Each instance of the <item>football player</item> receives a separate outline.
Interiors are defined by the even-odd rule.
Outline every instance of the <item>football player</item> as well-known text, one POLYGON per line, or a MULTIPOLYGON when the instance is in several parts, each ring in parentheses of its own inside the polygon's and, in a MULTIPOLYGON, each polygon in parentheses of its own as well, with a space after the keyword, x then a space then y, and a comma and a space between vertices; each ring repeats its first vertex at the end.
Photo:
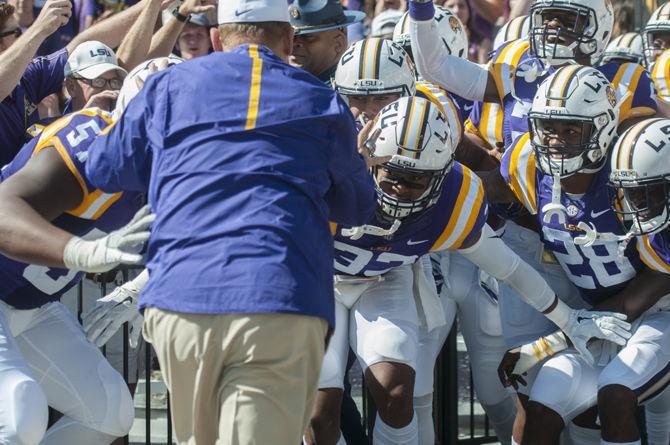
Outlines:
MULTIPOLYGON (((573 421, 583 427, 595 426, 585 409, 597 404, 604 443, 640 443, 634 415, 637 406, 666 384, 670 361, 670 316, 666 299, 670 278, 645 265, 641 245, 622 229, 614 212, 610 209, 607 185, 610 178, 610 162, 630 162, 629 153, 609 156, 616 134, 619 109, 614 89, 602 73, 590 67, 568 66, 559 69, 542 83, 534 100, 529 116, 530 132, 518 138, 504 156, 501 171, 510 189, 491 187, 492 200, 505 201, 502 195, 515 196, 537 219, 542 228, 543 241, 583 296, 598 310, 616 310, 625 313, 634 324, 634 333, 620 353, 612 343, 600 342, 592 346, 598 360, 597 364, 571 352, 560 354, 543 364, 531 389, 524 443, 558 444, 560 432, 568 422, 573 421)), ((552 337, 535 345, 540 359, 565 346, 552 337)), ((626 146, 642 134, 652 120, 634 126, 619 143, 626 146)), ((508 384, 512 383, 507 365, 502 367, 508 384)), ((589 435, 581 428, 579 444, 589 435)))
POLYGON ((645 60, 650 71, 658 93, 658 97, 659 115, 666 117, 670 117, 670 4, 664 4, 653 12, 642 32, 642 41, 644 50, 645 60))
MULTIPOLYGON (((502 439, 511 435, 511 427, 514 417, 514 404, 509 393, 496 379, 495 369, 507 348, 499 331, 500 324, 497 303, 480 286, 479 271, 459 254, 446 253, 434 259, 441 269, 439 273, 448 278, 444 290, 450 300, 443 303, 448 308, 447 319, 453 319, 453 301, 457 301, 461 328, 467 345, 472 366, 474 384, 478 399, 489 416, 492 425, 502 439)), ((459 145, 463 116, 459 106, 449 93, 425 82, 416 82, 412 64, 403 50, 395 43, 379 38, 356 42, 342 57, 335 73, 334 87, 348 102, 353 112, 359 115, 364 122, 375 117, 380 109, 401 97, 415 95, 428 99, 446 116, 450 127, 455 128, 453 146, 459 145)), ((418 376, 414 391, 414 403, 418 419, 420 443, 434 444, 434 427, 432 419, 432 367, 451 328, 451 322, 441 328, 440 333, 422 336, 422 355, 429 364, 424 368, 430 373, 428 379, 418 376)), ((438 7, 438 16, 447 28, 443 32, 445 40, 451 41, 454 30, 447 24, 451 13, 438 7)), ((402 35, 397 39, 409 48, 408 36, 402 35)), ((315 418, 329 417, 319 413, 315 418)), ((467 40, 461 46, 467 48, 467 40)))
MULTIPOLYGON (((483 67, 446 52, 443 45, 436 44, 435 30, 430 20, 434 13, 433 3, 420 0, 412 0, 410 4, 410 29, 415 60, 419 71, 427 80, 468 99, 501 104, 506 112, 503 124, 503 138, 506 148, 519 135, 528 131, 526 116, 539 84, 559 66, 575 62, 588 66, 603 53, 611 35, 613 23, 613 11, 610 0, 536 0, 530 11, 530 34, 527 40, 511 42, 498 49, 489 67, 483 67)), ((654 89, 649 74, 640 65, 612 63, 599 68, 626 99, 621 104, 621 121, 653 115, 656 110, 654 89)))
MULTIPOLYGON (((123 379, 110 365, 97 347, 88 341, 79 323, 59 301, 60 297, 82 279, 84 271, 97 272, 109 270, 121 263, 139 263, 143 257, 136 250, 149 236, 147 229, 153 218, 143 206, 144 198, 140 193, 106 193, 92 187, 84 171, 89 146, 96 136, 114 123, 108 113, 92 108, 73 113, 54 122, 22 149, 14 160, 2 169, 0 189, 2 218, 0 225, 0 249, 5 256, 0 256, 0 340, 4 345, 0 354, 0 400, 0 442, 21 444, 110 443, 116 438, 127 434, 132 424, 134 410, 131 396, 123 379), (48 409, 49 405, 63 413, 63 417, 47 431, 48 409)), ((137 311, 125 310, 127 320, 139 318, 137 311)), ((137 323, 131 337, 137 338, 139 331, 137 323)))
MULTIPOLYGON (((502 114, 482 105, 480 114, 472 113, 470 129, 475 128, 504 152, 518 136, 528 131, 527 114, 540 83, 561 65, 575 63, 589 65, 604 51, 612 31, 613 21, 613 10, 609 0, 536 0, 530 10, 530 29, 528 38, 510 42, 499 48, 488 66, 483 67, 448 54, 442 45, 436 45, 435 29, 430 24, 433 7, 431 2, 410 1, 410 29, 415 60, 419 71, 425 78, 450 91, 472 100, 496 104, 502 108, 502 114)), ((574 289, 565 275, 545 253, 539 238, 533 229, 533 222, 521 208, 494 208, 495 212, 508 221, 502 238, 517 253, 539 270, 561 297, 576 296, 574 289)), ((653 115, 657 109, 654 88, 648 72, 638 64, 611 63, 599 68, 614 84, 623 100, 620 108, 621 122, 630 125, 644 117, 653 115)), ((504 333, 510 345, 519 345, 537 338, 541 332, 548 333, 555 328, 529 307, 512 298, 508 287, 501 286, 501 313, 504 333)), ((576 307, 581 303, 574 301, 572 305, 576 307)), ((491 152, 496 146, 488 146, 491 152)))
MULTIPOLYGON (((586 341, 595 336, 624 344, 629 325, 621 319, 622 314, 596 313, 571 309, 557 297, 537 272, 517 257, 486 225, 487 208, 482 183, 472 171, 452 159, 454 151, 449 132, 454 131, 436 106, 423 98, 403 97, 382 109, 374 121, 376 142, 370 144, 372 158, 383 157, 385 162, 372 168, 378 191, 379 210, 366 225, 357 227, 333 226, 335 254, 336 329, 326 354, 320 378, 316 407, 338 406, 349 343, 365 371, 366 381, 378 408, 374 437, 375 444, 418 443, 417 421, 412 400, 416 376, 427 372, 419 367, 419 331, 423 326, 429 333, 446 324, 444 308, 419 258, 430 252, 455 249, 487 273, 510 284, 522 298, 557 324, 587 354, 586 341)), ((316 431, 316 443, 336 443, 339 435, 338 419, 331 417, 329 430, 316 431)), ((336 417, 339 409, 323 409, 336 417)))
POLYGON ((623 63, 636 63, 646 67, 646 61, 643 46, 643 40, 641 34, 634 32, 630 32, 621 35, 612 40, 607 46, 600 59, 599 65, 605 65, 612 62, 623 63))
POLYGON ((670 49, 670 4, 666 3, 655 10, 651 15, 642 32, 644 53, 647 66, 651 67, 665 50, 670 49))

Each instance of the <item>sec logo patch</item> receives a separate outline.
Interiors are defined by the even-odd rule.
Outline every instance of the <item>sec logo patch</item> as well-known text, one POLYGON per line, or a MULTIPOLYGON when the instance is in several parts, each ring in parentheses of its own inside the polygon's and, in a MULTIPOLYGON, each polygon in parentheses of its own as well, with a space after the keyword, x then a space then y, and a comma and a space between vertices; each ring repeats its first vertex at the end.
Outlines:
POLYGON ((569 205, 566 210, 568 215, 568 216, 573 217, 577 216, 578 212, 579 214, 579 209, 574 205, 569 205))

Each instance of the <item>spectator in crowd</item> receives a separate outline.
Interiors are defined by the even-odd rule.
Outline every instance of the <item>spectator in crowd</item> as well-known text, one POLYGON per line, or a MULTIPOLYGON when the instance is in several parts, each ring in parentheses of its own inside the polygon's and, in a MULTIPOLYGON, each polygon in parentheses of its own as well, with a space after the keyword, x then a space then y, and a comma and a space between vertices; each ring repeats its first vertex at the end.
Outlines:
POLYGON ((356 151, 355 122, 338 94, 311 76, 285 63, 292 51, 292 32, 285 3, 272 0, 222 0, 218 12, 220 26, 212 32, 212 45, 217 52, 177 66, 151 77, 110 132, 98 138, 89 149, 86 174, 105 190, 148 190, 149 202, 157 217, 147 254, 150 277, 139 304, 145 308, 144 337, 154 345, 171 395, 174 430, 180 443, 272 443, 291 444, 300 442, 315 394, 328 326, 334 321, 332 240, 327 219, 362 224, 375 208, 375 191, 365 164, 356 151))
POLYGON ((390 9, 394 9, 404 11, 407 9, 407 4, 406 0, 376 0, 374 3, 373 18, 379 15, 383 12, 390 9))
POLYGON ((614 24, 611 41, 615 38, 626 33, 635 31, 635 8, 633 2, 626 0, 614 2, 614 24))
POLYGON ((213 1, 187 0, 178 6, 174 6, 163 12, 162 17, 163 26, 157 31, 152 41, 149 53, 150 58, 160 57, 176 50, 183 59, 188 60, 211 53, 211 42, 209 36, 210 21, 209 16, 215 9, 213 1))
POLYGON ((184 60, 188 60, 209 54, 211 51, 211 43, 209 35, 209 30, 210 26, 208 18, 206 14, 192 14, 190 19, 185 25, 177 40, 175 48, 177 51, 177 55, 181 56, 184 60))
MULTIPOLYGON (((69 0, 47 0, 38 17, 30 28, 12 44, 10 48, 0 55, 0 132, 3 142, 2 151, 0 151, 0 165, 9 162, 25 142, 25 130, 39 120, 37 106, 45 97, 57 93, 62 89, 65 75, 64 69, 70 53, 81 43, 91 40, 97 40, 111 47, 117 47, 146 4, 159 2, 159 0, 147 0, 119 14, 86 30, 77 36, 62 50, 48 56, 32 59, 38 47, 45 38, 69 20, 71 13, 71 6, 69 0)), ((118 56, 120 66, 125 67, 127 63, 138 63, 142 60, 126 62, 126 52, 133 54, 143 41, 129 46, 126 50, 119 50, 118 56)), ((150 44, 151 38, 146 44, 150 44)))
POLYGON ((324 82, 330 83, 340 58, 348 46, 346 27, 363 20, 364 12, 343 10, 339 0, 327 0, 323 2, 317 2, 313 0, 297 0, 289 8, 290 20, 295 32, 293 50, 289 61, 292 65, 304 69, 324 82), (321 5, 318 9, 314 4, 321 5))
POLYGON ((403 15, 403 11, 396 9, 388 9, 373 18, 371 25, 370 37, 378 37, 386 39, 392 39, 394 28, 403 15))
POLYGON ((16 8, 10 4, 0 2, 0 54, 10 47, 18 38, 22 33, 21 29, 14 13, 16 8))
POLYGON ((78 45, 69 57, 64 69, 65 78, 64 85, 70 97, 63 114, 82 109, 88 104, 90 106, 94 105, 108 111, 112 110, 117 94, 112 92, 118 91, 121 87, 127 71, 120 66, 112 49, 98 41, 89 41, 78 45), (95 103, 88 103, 94 95, 99 95, 99 100, 95 103), (104 92, 108 93, 102 97, 104 92))
POLYGON ((492 49, 492 44, 494 25, 498 17, 502 16, 504 6, 500 0, 445 0, 443 6, 450 10, 458 17, 465 27, 470 46, 469 51, 469 59, 477 63, 487 63, 492 49))
MULTIPOLYGON (((46 55, 57 51, 66 46, 76 35, 92 25, 96 12, 96 4, 95 0, 72 0, 72 15, 66 24, 61 27, 55 32, 45 39, 38 50, 36 55, 46 55)), ((31 25, 39 14, 45 3, 45 0, 9 0, 15 6, 20 26, 26 28, 31 25)))

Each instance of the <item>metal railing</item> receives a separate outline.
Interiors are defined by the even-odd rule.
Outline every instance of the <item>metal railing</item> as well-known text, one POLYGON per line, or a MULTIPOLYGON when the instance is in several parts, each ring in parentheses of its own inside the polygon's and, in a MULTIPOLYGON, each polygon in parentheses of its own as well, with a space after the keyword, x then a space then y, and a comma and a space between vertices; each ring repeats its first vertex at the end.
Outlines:
MULTIPOLYGON (((465 377, 469 382, 466 389, 466 397, 459 396, 459 373, 470 366, 459 366, 466 358, 462 351, 458 352, 456 322, 436 363, 435 376, 434 413, 436 424, 436 444, 444 445, 467 444, 484 444, 498 442, 485 417, 476 413, 477 404, 474 393, 471 373, 465 377), (465 405, 466 414, 459 413, 459 402, 462 411, 465 405)), ((137 444, 156 445, 160 443, 173 444, 173 434, 170 416, 170 400, 166 389, 166 409, 159 410, 152 406, 153 397, 152 382, 159 373, 152 346, 147 343, 142 353, 144 357, 144 369, 139 372, 138 383, 143 379, 143 384, 138 384, 135 395, 136 400, 144 398, 144 406, 136 406, 136 411, 143 411, 144 423, 143 433, 138 441, 137 433, 133 442, 129 436, 122 439, 123 444, 137 444), (166 417, 166 427, 161 431, 152 430, 152 421, 162 417, 166 417), (152 441, 152 436, 161 436, 162 441, 152 441)), ((362 398, 363 422, 370 439, 376 414, 374 403, 364 387, 363 383, 362 398)), ((121 372, 125 380, 129 381, 129 361, 128 328, 127 323, 123 328, 123 360, 121 372)), ((89 296, 91 300, 107 294, 116 284, 107 279, 96 279, 99 284, 99 295, 89 296)), ((78 285, 77 296, 77 315, 80 322, 84 304, 84 288, 83 282, 78 285)), ((127 281, 129 277, 129 270, 125 269, 118 272, 118 283, 127 281)), ((107 353, 106 347, 102 347, 103 356, 107 353)))

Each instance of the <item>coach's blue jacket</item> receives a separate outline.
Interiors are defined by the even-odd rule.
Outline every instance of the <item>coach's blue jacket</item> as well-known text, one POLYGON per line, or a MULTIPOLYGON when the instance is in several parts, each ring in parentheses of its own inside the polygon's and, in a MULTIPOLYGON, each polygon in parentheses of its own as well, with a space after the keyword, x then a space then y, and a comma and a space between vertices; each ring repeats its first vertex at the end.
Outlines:
POLYGON ((157 215, 148 249, 149 281, 141 297, 140 307, 152 306, 178 312, 203 313, 283 312, 319 316, 334 324, 333 275, 333 244, 328 221, 357 226, 369 218, 375 207, 374 185, 363 160, 357 152, 355 122, 347 107, 335 92, 310 74, 288 65, 261 45, 243 45, 227 53, 218 52, 176 66, 151 76, 138 96, 131 101, 122 118, 90 146, 86 170, 95 186, 107 192, 126 190, 148 190, 149 203, 157 215))

